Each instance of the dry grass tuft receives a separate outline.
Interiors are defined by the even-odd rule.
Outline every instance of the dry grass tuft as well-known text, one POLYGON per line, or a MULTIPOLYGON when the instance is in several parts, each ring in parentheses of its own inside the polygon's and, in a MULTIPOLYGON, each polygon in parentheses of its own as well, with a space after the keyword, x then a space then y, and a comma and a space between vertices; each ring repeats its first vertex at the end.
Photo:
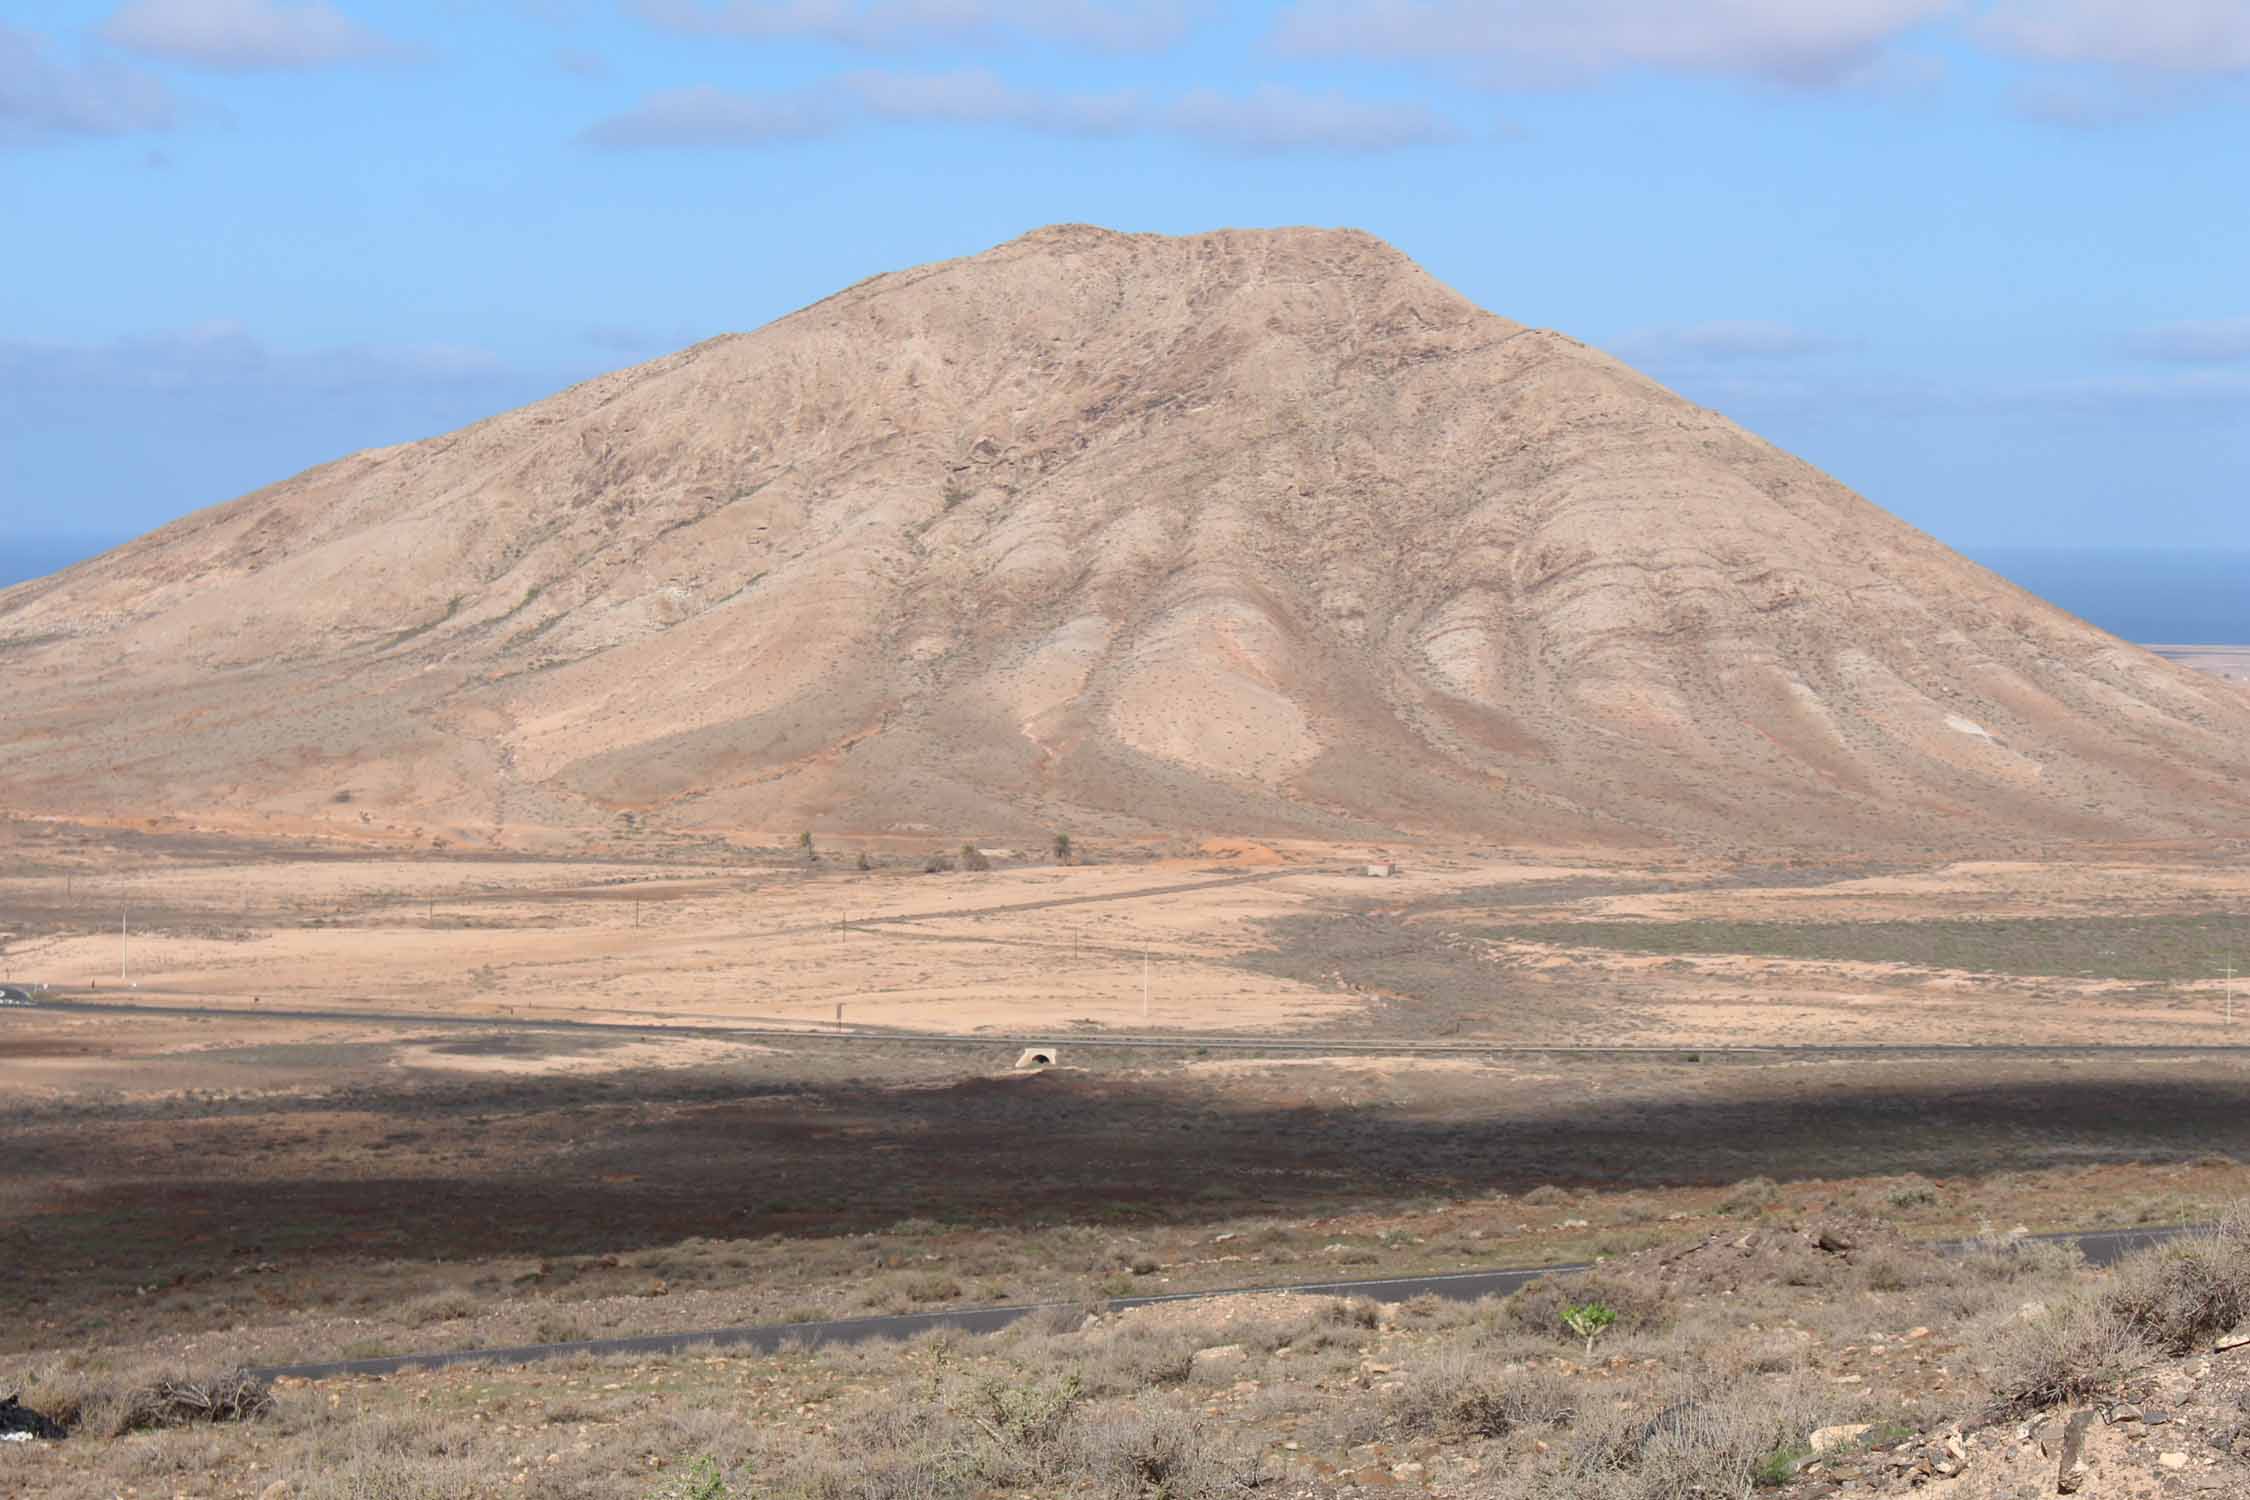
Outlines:
POLYGON ((2104 1282, 2000 1327, 1992 1336, 1991 1382, 2001 1410, 2022 1413, 2081 1399, 2116 1386, 2160 1356, 2187 1354, 2250 1319, 2250 1210, 2239 1207, 2229 1213, 2215 1232, 2170 1242, 2121 1261, 2104 1282))

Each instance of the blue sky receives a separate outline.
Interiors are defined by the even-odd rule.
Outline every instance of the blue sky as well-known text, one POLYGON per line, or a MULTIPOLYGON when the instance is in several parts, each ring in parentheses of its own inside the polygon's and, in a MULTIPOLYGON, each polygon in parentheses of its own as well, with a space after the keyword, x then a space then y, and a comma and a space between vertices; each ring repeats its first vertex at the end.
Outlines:
POLYGON ((431 434, 715 333, 753 327, 873 272, 978 250, 1050 221, 1180 233, 1227 225, 1348 224, 1380 234, 1485 307, 1592 341, 1742 421, 1955 545, 2250 545, 2250 5, 2242 0, 1294 0, 1252 5, 1043 0, 0 0, 0 226, 0 535, 122 537, 353 449, 431 434))

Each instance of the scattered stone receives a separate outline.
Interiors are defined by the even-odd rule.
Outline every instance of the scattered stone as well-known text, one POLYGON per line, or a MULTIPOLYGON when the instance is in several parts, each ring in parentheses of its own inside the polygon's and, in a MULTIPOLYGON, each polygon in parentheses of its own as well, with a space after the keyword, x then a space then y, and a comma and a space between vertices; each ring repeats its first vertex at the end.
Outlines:
POLYGON ((1246 1356, 1243 1344, 1236 1343, 1198 1349, 1191 1357, 1192 1363, 1198 1366, 1208 1366, 1242 1361, 1246 1356))
POLYGON ((2190 1460, 2186 1453, 2178 1451, 2168 1451, 2159 1455, 2158 1464, 2167 1469, 2177 1470, 2186 1468, 2190 1460))

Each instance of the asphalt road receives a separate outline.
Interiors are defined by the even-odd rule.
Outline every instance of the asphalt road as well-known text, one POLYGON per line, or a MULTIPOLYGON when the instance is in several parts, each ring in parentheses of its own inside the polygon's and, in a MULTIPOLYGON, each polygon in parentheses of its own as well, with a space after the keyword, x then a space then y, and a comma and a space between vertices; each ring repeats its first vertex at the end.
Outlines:
MULTIPOLYGON (((669 1355, 691 1349, 733 1349, 769 1354, 790 1340, 808 1346, 884 1339, 906 1340, 940 1328, 978 1334, 997 1332, 1029 1314, 1049 1308, 1076 1308, 1076 1303, 1044 1303, 777 1325, 762 1325, 556 1343, 258 1367, 249 1373, 264 1379, 389 1375, 408 1368, 432 1369, 469 1364, 519 1364, 574 1355, 669 1355)), ((1339 1281, 1201 1291, 1115 1299, 1091 1305, 1108 1313, 1144 1306, 1256 1293, 1290 1293, 1369 1298, 1381 1302, 1400 1302, 1427 1294, 1458 1301, 1508 1295, 1539 1277, 1583 1272, 1592 1266, 1582 1263, 1383 1279, 1339 1281)), ((2029 1237, 2038 1242, 2077 1244, 2090 1263, 2107 1266, 2126 1254, 2204 1229, 2203 1225, 2148 1229, 2064 1233, 2029 1237)), ((1969 1242, 1941 1242, 1942 1253, 1959 1253, 1969 1242)))
POLYGON ((1941 1044, 1822 1044, 1689 1046, 1529 1044, 1493 1042, 1427 1042, 1402 1039, 1267 1038, 1235 1035, 1079 1033, 1075 1032, 941 1033, 897 1030, 569 1020, 497 1014, 294 1008, 262 1005, 161 1004, 51 998, 33 1001, 29 1008, 61 1012, 380 1025, 425 1029, 437 1028, 757 1040, 815 1040, 993 1048, 1043 1047, 1145 1051, 1230 1051, 1263 1054, 1563 1057, 1675 1060, 1688 1059, 2001 1056, 2180 1057, 2250 1055, 2250 1044, 1941 1044))

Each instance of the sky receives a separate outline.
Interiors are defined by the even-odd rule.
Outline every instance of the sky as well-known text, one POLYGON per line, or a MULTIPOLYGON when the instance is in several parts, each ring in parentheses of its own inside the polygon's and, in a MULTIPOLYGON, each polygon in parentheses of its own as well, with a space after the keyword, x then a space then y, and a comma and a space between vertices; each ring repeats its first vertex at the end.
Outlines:
POLYGON ((1957 547, 2250 547, 2250 2, 2209 0, 1156 0, 0 0, 0 550, 115 542, 351 450, 431 435, 717 333, 752 328, 875 272, 977 251, 1053 221, 1182 234, 1224 226, 1351 225, 1383 237, 1486 308, 1592 342, 1743 423, 1957 547))

